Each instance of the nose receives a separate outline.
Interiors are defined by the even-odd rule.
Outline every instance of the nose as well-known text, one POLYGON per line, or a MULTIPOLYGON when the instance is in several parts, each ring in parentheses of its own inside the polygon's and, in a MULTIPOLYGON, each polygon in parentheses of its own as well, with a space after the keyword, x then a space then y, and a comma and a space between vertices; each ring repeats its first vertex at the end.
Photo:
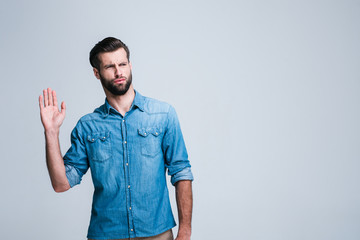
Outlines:
POLYGON ((116 65, 115 66, 115 77, 117 78, 121 76, 122 75, 120 69, 120 67, 116 65))

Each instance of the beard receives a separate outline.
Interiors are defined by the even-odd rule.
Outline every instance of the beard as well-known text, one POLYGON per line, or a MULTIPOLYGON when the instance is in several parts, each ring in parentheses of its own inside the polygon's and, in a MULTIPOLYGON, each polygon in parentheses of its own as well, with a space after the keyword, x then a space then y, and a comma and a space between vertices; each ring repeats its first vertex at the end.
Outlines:
POLYGON ((126 78, 124 83, 122 84, 115 84, 114 81, 115 79, 108 80, 106 79, 99 73, 100 79, 103 86, 106 89, 111 93, 116 96, 120 96, 125 94, 129 89, 132 82, 132 72, 130 72, 130 74, 128 78, 126 78))

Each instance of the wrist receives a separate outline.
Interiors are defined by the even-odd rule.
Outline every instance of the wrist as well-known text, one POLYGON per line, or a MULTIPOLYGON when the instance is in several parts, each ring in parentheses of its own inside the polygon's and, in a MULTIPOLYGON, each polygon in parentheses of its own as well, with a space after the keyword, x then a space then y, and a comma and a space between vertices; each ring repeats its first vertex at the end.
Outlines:
POLYGON ((57 128, 58 129, 54 128, 48 128, 50 129, 45 129, 44 132, 45 136, 48 137, 57 136, 55 137, 59 136, 59 129, 57 128))
POLYGON ((190 238, 191 234, 191 227, 179 227, 178 234, 177 233, 178 237, 183 237, 190 238))

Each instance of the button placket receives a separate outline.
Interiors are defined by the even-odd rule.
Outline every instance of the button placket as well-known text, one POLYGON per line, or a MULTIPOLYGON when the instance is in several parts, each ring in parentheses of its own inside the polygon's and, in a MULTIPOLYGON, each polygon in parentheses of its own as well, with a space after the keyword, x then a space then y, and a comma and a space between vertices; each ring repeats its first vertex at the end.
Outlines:
POLYGON ((134 237, 135 231, 132 212, 131 193, 131 181, 130 176, 129 161, 128 157, 127 134, 126 121, 128 120, 122 119, 121 123, 122 129, 123 140, 124 158, 123 157, 124 163, 124 168, 126 179, 125 183, 127 189, 126 194, 128 213, 128 221, 129 219, 128 225, 131 235, 129 236, 134 237))

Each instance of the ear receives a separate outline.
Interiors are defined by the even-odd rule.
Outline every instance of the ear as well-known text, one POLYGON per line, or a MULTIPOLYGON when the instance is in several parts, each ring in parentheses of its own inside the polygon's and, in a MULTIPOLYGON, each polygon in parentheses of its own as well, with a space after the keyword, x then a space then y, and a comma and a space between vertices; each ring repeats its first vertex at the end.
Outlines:
POLYGON ((98 69, 94 68, 93 69, 94 74, 97 79, 100 79, 100 75, 98 69))

